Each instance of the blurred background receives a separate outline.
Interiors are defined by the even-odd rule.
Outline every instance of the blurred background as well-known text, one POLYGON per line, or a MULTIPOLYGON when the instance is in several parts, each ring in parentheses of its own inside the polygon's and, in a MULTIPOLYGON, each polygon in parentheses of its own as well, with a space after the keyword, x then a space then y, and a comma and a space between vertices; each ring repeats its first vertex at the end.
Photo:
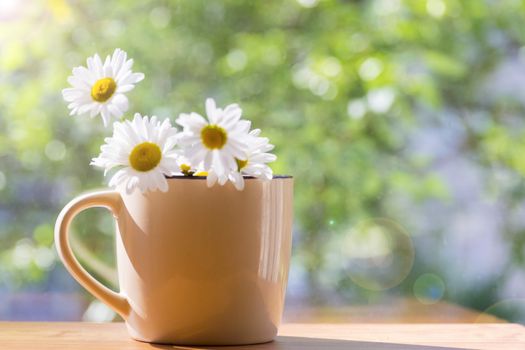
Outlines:
MULTIPOLYGON (((301 308, 311 305, 380 305, 400 301, 425 305, 449 302, 525 324, 525 71, 525 0, 359 0, 207 1, 0 0, 0 320, 112 320, 114 314, 82 290, 59 263, 53 244, 53 224, 61 207, 79 193, 106 185, 102 174, 88 165, 109 132, 99 120, 70 117, 60 92, 72 70, 96 52, 105 57, 119 46, 135 60, 134 70, 147 76, 129 95, 131 106, 127 118, 135 111, 175 119, 180 112, 203 111, 204 97, 214 97, 220 105, 240 102, 246 116, 276 145, 274 171, 296 176, 294 245, 287 304, 301 308)), ((78 255, 91 272, 116 289, 113 222, 109 213, 96 209, 80 215, 74 224, 73 245, 78 255)))

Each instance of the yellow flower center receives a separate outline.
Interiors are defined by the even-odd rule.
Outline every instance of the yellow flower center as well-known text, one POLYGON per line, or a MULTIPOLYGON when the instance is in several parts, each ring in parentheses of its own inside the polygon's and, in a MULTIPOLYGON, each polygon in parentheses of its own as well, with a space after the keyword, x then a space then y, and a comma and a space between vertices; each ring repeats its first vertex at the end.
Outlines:
POLYGON ((96 81, 92 88, 91 93, 93 100, 100 102, 104 102, 108 100, 113 95, 116 90, 117 85, 115 81, 111 78, 107 77, 108 78, 103 78, 96 81))
POLYGON ((245 160, 240 160, 236 158, 235 157, 236 164, 237 162, 238 170, 239 171, 240 171, 248 164, 248 160, 247 159, 245 160))
POLYGON ((182 173, 186 176, 191 176, 195 173, 192 171, 191 170, 191 166, 187 164, 181 164, 180 167, 182 173))
POLYGON ((213 150, 214 149, 220 149, 226 144, 227 138, 227 134, 225 130, 221 127, 217 125, 206 125, 201 131, 201 139, 206 148, 213 150))
POLYGON ((199 171, 195 173, 194 176, 207 176, 208 174, 208 172, 206 171, 199 171))
POLYGON ((131 152, 129 156, 129 161, 132 168, 138 171, 145 172, 149 171, 153 169, 160 163, 162 156, 161 150, 157 144, 149 142, 143 142, 143 143, 136 145, 131 152))

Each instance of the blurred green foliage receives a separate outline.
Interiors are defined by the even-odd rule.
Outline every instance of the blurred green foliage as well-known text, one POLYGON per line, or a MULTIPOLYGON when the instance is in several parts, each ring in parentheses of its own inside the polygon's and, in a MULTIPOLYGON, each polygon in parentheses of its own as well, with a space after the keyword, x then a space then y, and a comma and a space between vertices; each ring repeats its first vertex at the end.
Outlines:
MULTIPOLYGON (((60 94, 72 67, 85 64, 85 58, 96 52, 104 56, 120 46, 135 60, 134 70, 146 73, 146 78, 129 95, 131 103, 128 119, 134 111, 175 119, 180 112, 202 111, 204 97, 213 97, 221 104, 240 102, 246 118, 276 145, 277 160, 273 171, 296 176, 296 236, 293 261, 304 269, 310 297, 321 297, 326 289, 347 297, 365 298, 378 293, 354 285, 345 273, 338 272, 328 279, 330 247, 354 225, 371 218, 386 217, 401 224, 409 235, 416 235, 405 210, 432 201, 448 203, 452 197, 446 182, 433 170, 440 157, 417 153, 411 142, 413 135, 424 126, 430 135, 433 127, 459 127, 462 137, 455 140, 458 154, 484 168, 489 193, 494 169, 503 169, 510 180, 505 188, 492 187, 493 195, 500 198, 510 207, 518 205, 525 195, 522 177, 525 173, 524 103, 510 92, 495 93, 490 89, 493 73, 508 60, 523 60, 525 39, 525 1, 397 0, 353 1, 334 0, 268 1, 175 1, 25 0, 0 14, 0 278, 12 288, 43 280, 56 265, 45 259, 52 250, 52 225, 61 206, 79 192, 103 186, 103 174, 88 166, 108 132, 99 120, 70 116, 60 94)), ((81 241, 109 265, 113 262, 112 219, 96 214, 85 214, 75 226, 81 241)), ((416 263, 398 293, 411 293, 417 271, 439 271, 440 262, 431 262, 416 253, 416 263)), ((514 247, 512 260, 523 266, 525 233, 510 228, 500 235, 514 247)), ((485 291, 479 286, 464 286, 464 295, 478 291, 482 300, 462 300, 483 309, 495 300, 489 286, 485 291)), ((446 228, 447 222, 434 222, 436 236, 446 228)))

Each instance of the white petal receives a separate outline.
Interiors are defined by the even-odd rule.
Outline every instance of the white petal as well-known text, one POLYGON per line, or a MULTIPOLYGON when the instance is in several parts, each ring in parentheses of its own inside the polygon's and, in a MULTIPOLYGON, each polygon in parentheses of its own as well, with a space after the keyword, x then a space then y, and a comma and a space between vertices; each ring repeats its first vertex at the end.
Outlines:
POLYGON ((144 79, 145 75, 142 73, 136 72, 138 73, 131 73, 127 75, 122 77, 118 82, 120 83, 118 84, 126 85, 130 84, 132 85, 141 81, 144 79))
POLYGON ((110 188, 111 187, 115 187, 119 185, 129 177, 129 173, 128 169, 120 169, 114 174, 109 183, 110 188))
POLYGON ((219 114, 217 110, 216 104, 213 98, 207 98, 205 104, 206 113, 209 120, 211 124, 213 124, 217 123, 217 119, 219 116, 219 114))
POLYGON ((123 93, 128 92, 134 89, 134 85, 132 84, 129 84, 125 85, 119 85, 117 89, 116 90, 117 93, 123 93))
POLYGON ((90 117, 92 118, 96 116, 99 112, 100 110, 100 106, 95 106, 97 107, 92 108, 90 112, 90 117))
POLYGON ((255 129, 251 130, 249 134, 252 136, 256 137, 260 135, 261 131, 261 129, 255 129))
POLYGON ((223 119, 220 124, 224 127, 224 128, 229 129, 233 126, 240 120, 242 113, 242 111, 239 106, 235 104, 232 104, 227 106, 223 113, 223 119))
POLYGON ((115 73, 119 71, 121 66, 125 60, 127 55, 125 52, 118 48, 116 48, 112 56, 111 60, 111 64, 115 73))
POLYGON ((103 73, 105 77, 113 77, 114 75, 114 73, 111 64, 110 65, 111 60, 110 56, 107 56, 106 60, 104 63, 103 69, 103 73))
POLYGON ((200 115, 196 113, 193 112, 189 114, 180 114, 178 118, 177 118, 175 122, 185 128, 190 128, 201 129, 206 125, 208 124, 206 120, 200 115))
POLYGON ((230 154, 234 157, 240 160, 245 160, 247 157, 246 152, 244 152, 235 147, 230 144, 228 144, 224 147, 224 151, 228 152, 230 154))
POLYGON ((78 76, 69 76, 67 79, 68 83, 73 86, 73 87, 90 91, 92 87, 92 84, 78 76))
POLYGON ((165 177, 157 168, 149 172, 149 178, 150 176, 152 182, 151 185, 153 187, 149 188, 153 190, 159 189, 162 193, 168 191, 168 185, 167 181, 165 177))
POLYGON ((219 175, 218 177, 218 181, 219 185, 223 186, 228 180, 228 178, 227 174, 222 174, 224 175, 219 175))
POLYGON ((208 187, 212 187, 217 181, 217 176, 213 171, 209 171, 207 177, 207 185, 208 187))
POLYGON ((85 96, 87 92, 78 89, 76 88, 67 88, 62 90, 62 95, 64 99, 68 102, 71 102, 79 99, 85 96))
POLYGON ((244 137, 248 134, 251 124, 251 122, 246 120, 240 120, 232 129, 230 132, 232 134, 241 135, 244 137))
POLYGON ((127 97, 125 95, 121 94, 116 94, 111 101, 111 103, 115 104, 122 113, 124 113, 128 110, 129 106, 129 102, 127 97))
POLYGON ((129 59, 122 65, 119 71, 115 73, 115 80, 118 81, 122 80, 128 73, 130 71, 133 64, 133 60, 131 59, 129 59))
POLYGON ((137 187, 143 192, 145 191, 145 187, 144 186, 139 179, 134 173, 133 175, 129 176, 127 180, 126 187, 126 192, 129 194, 131 194, 136 187, 137 189, 137 187))
MULTIPOLYGON (((202 160, 204 164, 203 165, 205 170, 207 171, 212 170, 216 171, 215 167, 213 167, 213 153, 204 149, 205 152, 204 157, 202 160)), ((198 163, 199 161, 198 162, 199 159, 194 158, 190 158, 192 161, 192 163, 198 163)))
POLYGON ((103 78, 104 76, 103 65, 100 57, 97 53, 93 56, 94 70, 98 77, 103 78))
POLYGON ((109 124, 111 117, 107 109, 103 107, 101 110, 101 114, 100 112, 103 121, 104 127, 107 127, 109 124))
POLYGON ((93 108, 97 105, 94 103, 89 103, 91 104, 87 104, 79 106, 78 112, 79 114, 83 114, 88 112, 92 109, 90 108, 93 108))
POLYGON ((115 104, 109 104, 107 107, 107 109, 110 115, 116 118, 118 118, 123 115, 123 114, 115 104))
POLYGON ((237 170, 237 164, 233 155, 227 153, 222 150, 219 153, 220 158, 223 165, 227 171, 237 170))
POLYGON ((230 174, 230 180, 234 185, 237 190, 243 190, 244 188, 244 179, 242 175, 238 172, 235 171, 230 174))

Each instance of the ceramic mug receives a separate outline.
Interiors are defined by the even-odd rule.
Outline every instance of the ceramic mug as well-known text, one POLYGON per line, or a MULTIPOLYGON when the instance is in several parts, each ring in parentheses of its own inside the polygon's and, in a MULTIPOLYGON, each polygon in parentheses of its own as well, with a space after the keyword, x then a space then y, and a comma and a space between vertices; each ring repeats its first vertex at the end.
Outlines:
POLYGON ((260 343, 272 340, 276 335, 282 314, 290 259, 293 204, 293 178, 282 176, 267 182, 251 178, 246 179, 244 191, 237 191, 230 182, 224 186, 207 187, 205 177, 174 177, 168 179, 169 188, 167 192, 154 191, 143 194, 137 190, 130 194, 120 191, 102 191, 85 194, 68 203, 58 217, 55 229, 55 240, 59 255, 69 272, 81 285, 123 317, 131 336, 140 341, 187 345, 230 345, 260 343), (68 241, 68 232, 71 221, 79 212, 92 207, 104 207, 109 209, 116 219, 116 244, 117 264, 120 293, 112 291, 93 278, 79 263, 73 254, 68 241))

